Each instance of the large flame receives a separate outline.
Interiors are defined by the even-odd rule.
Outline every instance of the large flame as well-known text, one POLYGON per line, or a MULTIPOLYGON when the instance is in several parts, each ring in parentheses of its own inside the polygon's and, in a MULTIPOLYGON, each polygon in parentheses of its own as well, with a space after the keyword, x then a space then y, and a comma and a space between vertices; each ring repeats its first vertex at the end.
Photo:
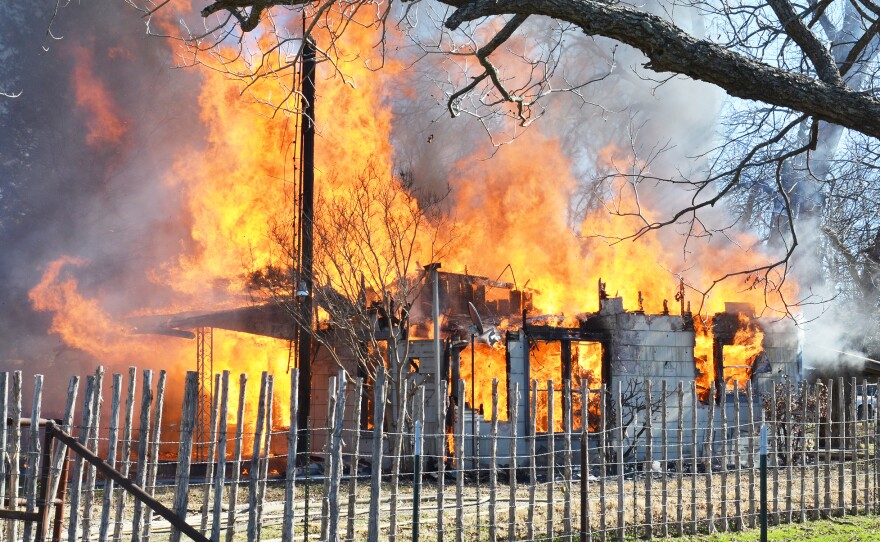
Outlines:
MULTIPOLYGON (((541 313, 570 315, 598 309, 597 279, 609 280, 609 294, 621 294, 628 309, 638 309, 641 292, 646 312, 660 313, 664 300, 674 299, 681 278, 698 287, 728 268, 750 267, 760 258, 754 250, 708 248, 685 262, 655 234, 644 235, 639 241, 616 241, 633 232, 634 221, 612 218, 603 210, 590 213, 581 224, 571 224, 569 206, 577 185, 570 160, 554 137, 531 129, 514 145, 501 147, 489 162, 474 162, 472 157, 462 157, 451 168, 449 180, 453 190, 452 215, 460 227, 443 262, 444 269, 496 276, 509 265, 536 292, 535 305, 541 313)), ((268 114, 266 106, 278 90, 271 78, 256 80, 245 95, 258 98, 252 103, 219 72, 204 70, 199 105, 208 138, 202 143, 181 141, 171 172, 163 181, 170 190, 179 192, 186 205, 178 220, 189 225, 190 237, 181 240, 178 258, 156 263, 145 270, 151 282, 174 293, 172 301, 147 311, 157 313, 241 306, 247 302, 246 272, 276 262, 278 248, 268 226, 288 216, 291 180, 295 178, 296 123, 292 117, 268 114)), ((329 65, 320 66, 318 77, 317 122, 320 133, 317 151, 317 184, 323 198, 345 197, 368 164, 384 175, 391 175, 393 160, 390 138, 393 117, 388 100, 401 67, 389 62, 377 73, 358 60, 344 64, 345 73, 357 86, 347 85, 329 65)), ((101 305, 102 291, 83 292, 75 281, 75 270, 88 270, 87 262, 65 257, 49 264, 31 296, 35 309, 53 312, 52 330, 68 344, 106 363, 153 366, 158 363, 175 373, 194 368, 194 345, 178 339, 133 336, 117 323, 124 314, 112 314, 101 305)), ((249 372, 248 412, 256 408, 260 371, 275 372, 275 417, 284 425, 289 381, 282 376, 289 365, 288 342, 218 331, 214 336, 214 371, 249 372)), ((124 134, 122 116, 91 72, 88 55, 77 54, 76 85, 80 106, 94 116, 86 138, 88 145, 124 134)), ((499 378, 499 416, 508 418, 504 350, 480 344, 476 350, 477 375, 470 375, 470 350, 463 351, 462 377, 477 377, 477 393, 468 402, 490 414, 492 378, 499 378)), ((721 311, 723 300, 735 300, 764 305, 764 292, 751 282, 718 284, 702 309, 705 314, 721 311)), ((593 391, 601 386, 601 347, 587 343, 576 345, 575 390, 583 379, 593 391)), ((547 343, 532 351, 532 376, 543 384, 551 377, 561 391, 558 343, 547 343)), ((356 58, 370 53, 376 37, 370 29, 351 25, 336 46, 339 57, 356 58)), ((711 336, 698 324, 696 356, 701 373, 712 379, 711 336)), ((752 356, 760 340, 754 335, 724 350, 726 355, 752 356)), ((604 160, 619 160, 626 155, 610 144, 602 154, 604 160)), ((264 58, 267 72, 284 62, 277 52, 264 58)), ((555 426, 562 430, 562 394, 557 392, 555 426)), ((580 395, 574 394, 575 427, 580 427, 580 395)), ((753 247, 757 241, 742 237, 738 246, 753 247)), ((392 205, 413 205, 412 200, 399 198, 392 205)), ((538 426, 546 429, 546 418, 539 415, 538 426)), ((595 413, 599 403, 591 398, 591 411, 595 413)))

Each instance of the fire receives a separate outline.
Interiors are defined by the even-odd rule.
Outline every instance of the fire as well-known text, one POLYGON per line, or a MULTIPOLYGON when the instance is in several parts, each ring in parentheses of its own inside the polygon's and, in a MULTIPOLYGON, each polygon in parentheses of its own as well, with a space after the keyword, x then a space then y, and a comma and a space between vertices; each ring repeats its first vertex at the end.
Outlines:
POLYGON ((752 374, 752 368, 756 360, 763 352, 762 346, 764 335, 760 328, 756 325, 745 315, 738 314, 739 326, 734 336, 733 345, 723 345, 723 357, 724 379, 727 390, 733 390, 737 382, 740 390, 744 389, 752 374))
POLYGON ((86 138, 88 145, 96 148, 102 145, 114 143, 119 144, 119 140, 125 135, 128 129, 125 121, 109 90, 95 72, 93 53, 83 46, 77 46, 72 49, 74 60, 74 68, 72 80, 77 104, 88 116, 86 123, 88 131, 86 138))
MULTIPOLYGON (((627 309, 638 309, 639 292, 644 292, 644 311, 659 314, 676 293, 681 276, 693 287, 689 294, 700 305, 693 289, 730 268, 749 267, 761 259, 754 248, 758 242, 745 236, 736 240, 740 248, 697 247, 688 262, 653 233, 634 241, 619 241, 639 226, 635 219, 609 216, 604 208, 573 224, 569 206, 578 186, 572 163, 556 138, 531 129, 514 145, 502 146, 486 164, 475 168, 474 156, 461 157, 450 169, 448 180, 454 192, 449 214, 458 222, 457 236, 451 239, 443 269, 495 276, 508 266, 535 291, 538 312, 570 316, 599 309, 595 285, 600 276, 610 279, 609 294, 623 296, 627 309)), ((182 140, 163 186, 186 202, 175 219, 189 226, 189 237, 180 240, 180 252, 173 260, 151 262, 145 274, 158 291, 170 291, 154 306, 132 309, 137 314, 152 314, 237 307, 247 303, 246 272, 278 262, 279 250, 270 226, 290 224, 292 159, 297 124, 292 116, 267 114, 266 103, 277 103, 277 80, 258 78, 245 94, 219 72, 204 70, 199 104, 207 135, 204 143, 182 140)), ((325 202, 345 198, 369 164, 383 179, 393 171, 391 98, 402 66, 388 60, 378 73, 360 59, 344 63, 345 80, 326 63, 319 68, 317 110, 318 138, 316 183, 325 202)), ((174 338, 134 336, 119 321, 132 314, 114 313, 101 304, 105 292, 81 287, 75 279, 90 272, 86 261, 63 257, 49 264, 30 297, 36 309, 53 313, 52 330, 67 344, 111 365, 163 366, 171 372, 171 382, 180 381, 181 372, 195 368, 193 343, 174 338)), ((287 425, 289 382, 285 375, 290 357, 288 342, 218 331, 213 335, 214 371, 231 370, 231 397, 237 397, 239 373, 248 372, 247 418, 255 414, 261 370, 276 374, 273 413, 276 427, 287 425)), ((88 53, 78 50, 75 76, 78 104, 94 119, 87 123, 89 144, 115 140, 126 134, 125 118, 91 69, 88 53)), ((505 349, 476 345, 476 397, 466 385, 467 402, 491 415, 491 378, 499 378, 499 419, 508 419, 505 349)), ((555 429, 562 430, 561 355, 559 342, 539 344, 531 354, 532 375, 544 387, 552 377, 556 391, 555 429)), ((602 348, 596 343, 573 344, 573 392, 584 379, 594 391, 601 386, 602 348)), ((764 292, 752 282, 718 284, 701 310, 707 315, 720 311, 726 299, 764 304, 764 292)), ((725 362, 738 382, 750 375, 742 370, 760 347, 760 331, 754 331, 725 348, 725 362)), ((372 29, 350 25, 335 51, 341 60, 369 56, 377 39, 372 29)), ((706 383, 713 379, 711 324, 698 324, 695 358, 706 383)), ((601 154, 601 162, 626 161, 627 154, 608 144, 601 154)), ((280 49, 263 57, 267 72, 284 64, 280 49)), ((405 213, 413 201, 393 198, 388 214, 405 213)), ((470 349, 462 352, 462 378, 470 382, 470 349)), ((416 237, 417 258, 427 253, 433 240, 416 237)), ((369 231, 380 231, 381 213, 366 218, 369 231)), ((575 428, 580 427, 580 394, 573 393, 575 428)), ((590 413, 599 413, 598 395, 590 398, 590 413)), ((538 430, 546 430, 546 419, 539 415, 538 430)))

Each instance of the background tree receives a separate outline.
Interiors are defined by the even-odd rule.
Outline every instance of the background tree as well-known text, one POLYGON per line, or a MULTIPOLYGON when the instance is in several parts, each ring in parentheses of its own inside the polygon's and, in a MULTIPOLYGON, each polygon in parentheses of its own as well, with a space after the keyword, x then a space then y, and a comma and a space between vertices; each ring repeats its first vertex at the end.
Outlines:
MULTIPOLYGON (((409 354, 414 304, 427 280, 422 266, 440 259, 454 230, 441 212, 442 197, 422 195, 418 198, 409 179, 378 170, 376 164, 368 164, 357 178, 338 189, 332 177, 316 201, 314 231, 313 296, 318 323, 303 320, 296 293, 301 277, 296 267, 296 239, 292 237, 291 217, 285 217, 272 226, 271 233, 278 250, 276 260, 271 266, 251 271, 250 282, 256 293, 281 304, 299 324, 312 331, 313 340, 342 368, 350 368, 352 360, 370 385, 379 371, 385 371, 390 388, 388 426, 396 428, 399 410, 411 396, 399 392, 413 370, 409 354)), ((410 382, 408 388, 413 393, 416 382, 410 382)))

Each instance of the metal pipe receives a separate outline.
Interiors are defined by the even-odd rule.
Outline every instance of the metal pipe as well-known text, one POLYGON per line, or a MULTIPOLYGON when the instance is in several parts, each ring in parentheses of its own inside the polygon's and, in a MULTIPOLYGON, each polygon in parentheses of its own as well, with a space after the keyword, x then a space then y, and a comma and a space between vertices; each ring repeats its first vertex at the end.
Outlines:
POLYGON ((768 438, 766 425, 762 423, 760 435, 760 529, 760 542, 767 542, 767 530, 768 526, 767 511, 767 458, 768 438))

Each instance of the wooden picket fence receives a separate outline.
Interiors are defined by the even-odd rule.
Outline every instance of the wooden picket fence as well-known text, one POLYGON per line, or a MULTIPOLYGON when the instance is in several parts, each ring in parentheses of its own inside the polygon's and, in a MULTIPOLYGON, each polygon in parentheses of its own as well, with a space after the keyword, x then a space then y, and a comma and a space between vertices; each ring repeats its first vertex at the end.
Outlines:
POLYGON ((248 375, 239 376, 237 398, 230 392, 230 372, 216 375, 207 442, 194 442, 199 384, 196 372, 186 374, 182 405, 165 404, 166 374, 143 370, 137 394, 137 370, 130 368, 126 387, 122 374, 113 374, 106 410, 103 368, 87 378, 80 416, 76 416, 80 377, 72 377, 62 418, 41 421, 43 375, 35 376, 30 419, 22 416, 23 374, 0 372, 0 448, 8 459, 0 462, 0 528, 3 540, 39 540, 41 530, 29 512, 57 522, 47 540, 181 540, 180 523, 159 516, 164 506, 193 529, 189 538, 219 540, 417 540, 607 540, 635 536, 649 538, 754 528, 758 514, 758 437, 762 423, 769 431, 770 523, 802 522, 822 517, 877 513, 880 506, 880 431, 869 382, 853 379, 794 384, 782 381, 759 396, 750 385, 721 394, 721 401, 699 404, 695 383, 640 382, 639 404, 629 420, 621 388, 589 390, 532 381, 529 390, 509 387, 510 408, 499 417, 498 381, 493 382, 492 406, 477 437, 465 417, 464 382, 456 383, 458 403, 440 411, 452 421, 444 434, 415 434, 425 421, 425 390, 402 385, 393 391, 409 398, 405 408, 386 411, 390 387, 382 377, 370 387, 342 372, 331 380, 326 418, 305 428, 297 427, 297 371, 290 373, 290 397, 275 397, 275 376, 262 373, 256 412, 245 412, 248 375), (68 460, 64 446, 40 449, 47 425, 72 442, 68 460), (575 394, 600 394, 601 413, 587 413, 589 401, 571 402, 575 394), (586 420, 598 416, 593 433, 573 429, 574 419, 586 420), (558 432, 554 407, 557 400, 568 406, 558 432), (311 440, 325 442, 320 453, 302 453, 311 440), (530 393, 529 412, 519 412, 517 397, 530 393), (350 420, 361 420, 364 405, 372 408, 364 429, 350 420), (169 410, 180 407, 179 424, 166 423, 169 410), (539 416, 546 416, 547 433, 535 432, 539 416), (413 453, 424 449, 445 449, 443 456, 413 453), (100 466, 82 459, 91 453, 104 459, 100 466), (540 394, 546 394, 546 412, 538 412, 540 394))

